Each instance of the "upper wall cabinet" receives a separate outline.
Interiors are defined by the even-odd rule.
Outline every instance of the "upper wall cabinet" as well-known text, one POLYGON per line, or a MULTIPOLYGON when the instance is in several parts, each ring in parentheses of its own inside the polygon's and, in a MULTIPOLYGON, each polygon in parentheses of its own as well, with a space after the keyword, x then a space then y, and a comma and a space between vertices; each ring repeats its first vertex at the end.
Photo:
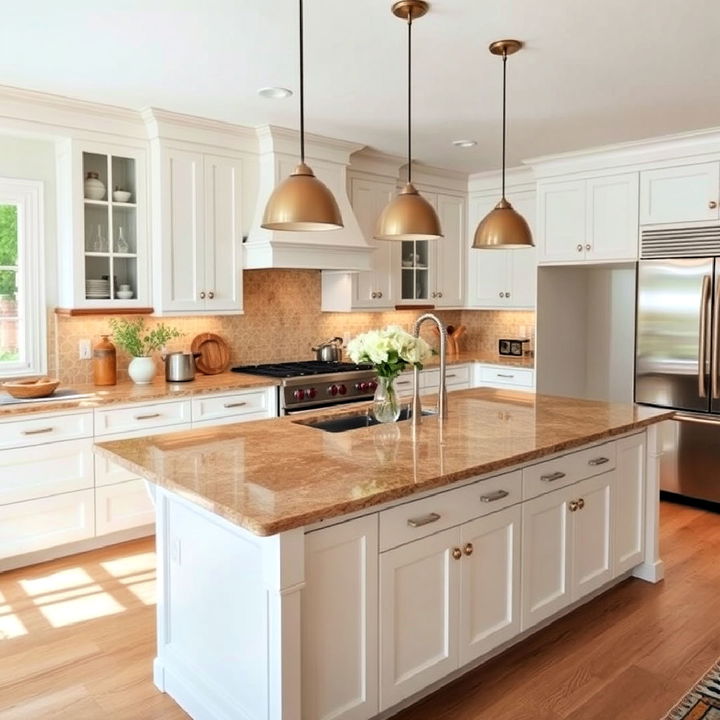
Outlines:
POLYGON ((58 174, 58 222, 59 306, 71 309, 145 308, 150 302, 148 282, 149 255, 147 236, 147 170, 145 149, 136 147, 90 143, 72 140, 59 143, 57 156, 58 174))
POLYGON ((630 261, 636 260, 638 255, 638 172, 565 181, 539 181, 538 186, 538 229, 536 241, 538 246, 540 264, 630 261))
POLYGON ((152 160, 156 165, 154 193, 155 200, 153 222, 154 294, 156 312, 168 314, 196 314, 200 313, 227 314, 242 312, 242 254, 241 203, 242 159, 190 151, 163 144, 156 149, 152 160))
POLYGON ((711 162, 684 166, 647 170, 640 173, 640 223, 645 225, 717 221, 720 217, 720 162, 711 162))
MULTIPOLYGON (((473 235, 478 224, 497 205, 497 193, 470 198, 469 213, 469 229, 466 250, 468 261, 468 281, 467 306, 475 308, 498 309, 535 308, 537 253, 535 248, 498 250, 479 250, 471 248, 473 235)), ((524 217, 535 236, 535 220, 536 196, 534 191, 511 192, 507 194, 515 209, 524 217)))

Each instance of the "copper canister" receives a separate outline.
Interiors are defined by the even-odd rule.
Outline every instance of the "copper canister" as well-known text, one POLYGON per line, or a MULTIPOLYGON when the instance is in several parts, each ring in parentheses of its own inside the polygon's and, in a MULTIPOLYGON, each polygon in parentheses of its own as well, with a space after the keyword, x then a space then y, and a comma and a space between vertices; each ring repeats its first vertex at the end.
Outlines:
POLYGON ((110 340, 108 335, 102 335, 100 339, 93 348, 93 355, 92 359, 93 367, 93 380, 95 385, 102 386, 115 385, 117 382, 117 369, 116 348, 110 340))

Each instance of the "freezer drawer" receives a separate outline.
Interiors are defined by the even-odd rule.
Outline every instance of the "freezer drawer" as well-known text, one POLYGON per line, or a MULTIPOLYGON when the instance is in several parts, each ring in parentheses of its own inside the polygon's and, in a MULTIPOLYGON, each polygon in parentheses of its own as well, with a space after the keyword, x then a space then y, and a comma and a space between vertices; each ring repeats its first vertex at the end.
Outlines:
POLYGON ((661 489, 670 492, 698 499, 720 502, 720 419, 711 416, 677 415, 675 421, 663 423, 659 426, 662 434, 661 489))

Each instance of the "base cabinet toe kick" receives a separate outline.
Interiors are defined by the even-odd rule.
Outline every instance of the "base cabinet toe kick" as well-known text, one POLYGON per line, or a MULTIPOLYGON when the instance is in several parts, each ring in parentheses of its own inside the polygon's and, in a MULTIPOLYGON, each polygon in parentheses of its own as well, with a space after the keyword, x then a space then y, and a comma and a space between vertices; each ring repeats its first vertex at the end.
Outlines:
POLYGON ((642 430, 505 471, 317 524, 267 537, 259 537, 164 488, 157 487, 158 589, 158 652, 154 669, 155 684, 174 698, 195 720, 364 720, 388 716, 524 638, 631 575, 656 583, 663 577, 658 552, 658 444, 655 424, 642 430))

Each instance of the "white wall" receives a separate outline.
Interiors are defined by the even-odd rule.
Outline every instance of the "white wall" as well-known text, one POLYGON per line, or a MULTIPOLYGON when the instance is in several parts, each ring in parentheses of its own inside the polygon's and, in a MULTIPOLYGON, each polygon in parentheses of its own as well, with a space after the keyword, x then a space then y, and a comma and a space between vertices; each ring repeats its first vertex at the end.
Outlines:
POLYGON ((46 302, 49 307, 56 305, 57 289, 56 255, 57 251, 56 190, 55 144, 51 141, 26 138, 0 134, 0 177, 7 178, 38 180, 42 181, 44 186, 44 222, 46 270, 45 274, 46 302))

